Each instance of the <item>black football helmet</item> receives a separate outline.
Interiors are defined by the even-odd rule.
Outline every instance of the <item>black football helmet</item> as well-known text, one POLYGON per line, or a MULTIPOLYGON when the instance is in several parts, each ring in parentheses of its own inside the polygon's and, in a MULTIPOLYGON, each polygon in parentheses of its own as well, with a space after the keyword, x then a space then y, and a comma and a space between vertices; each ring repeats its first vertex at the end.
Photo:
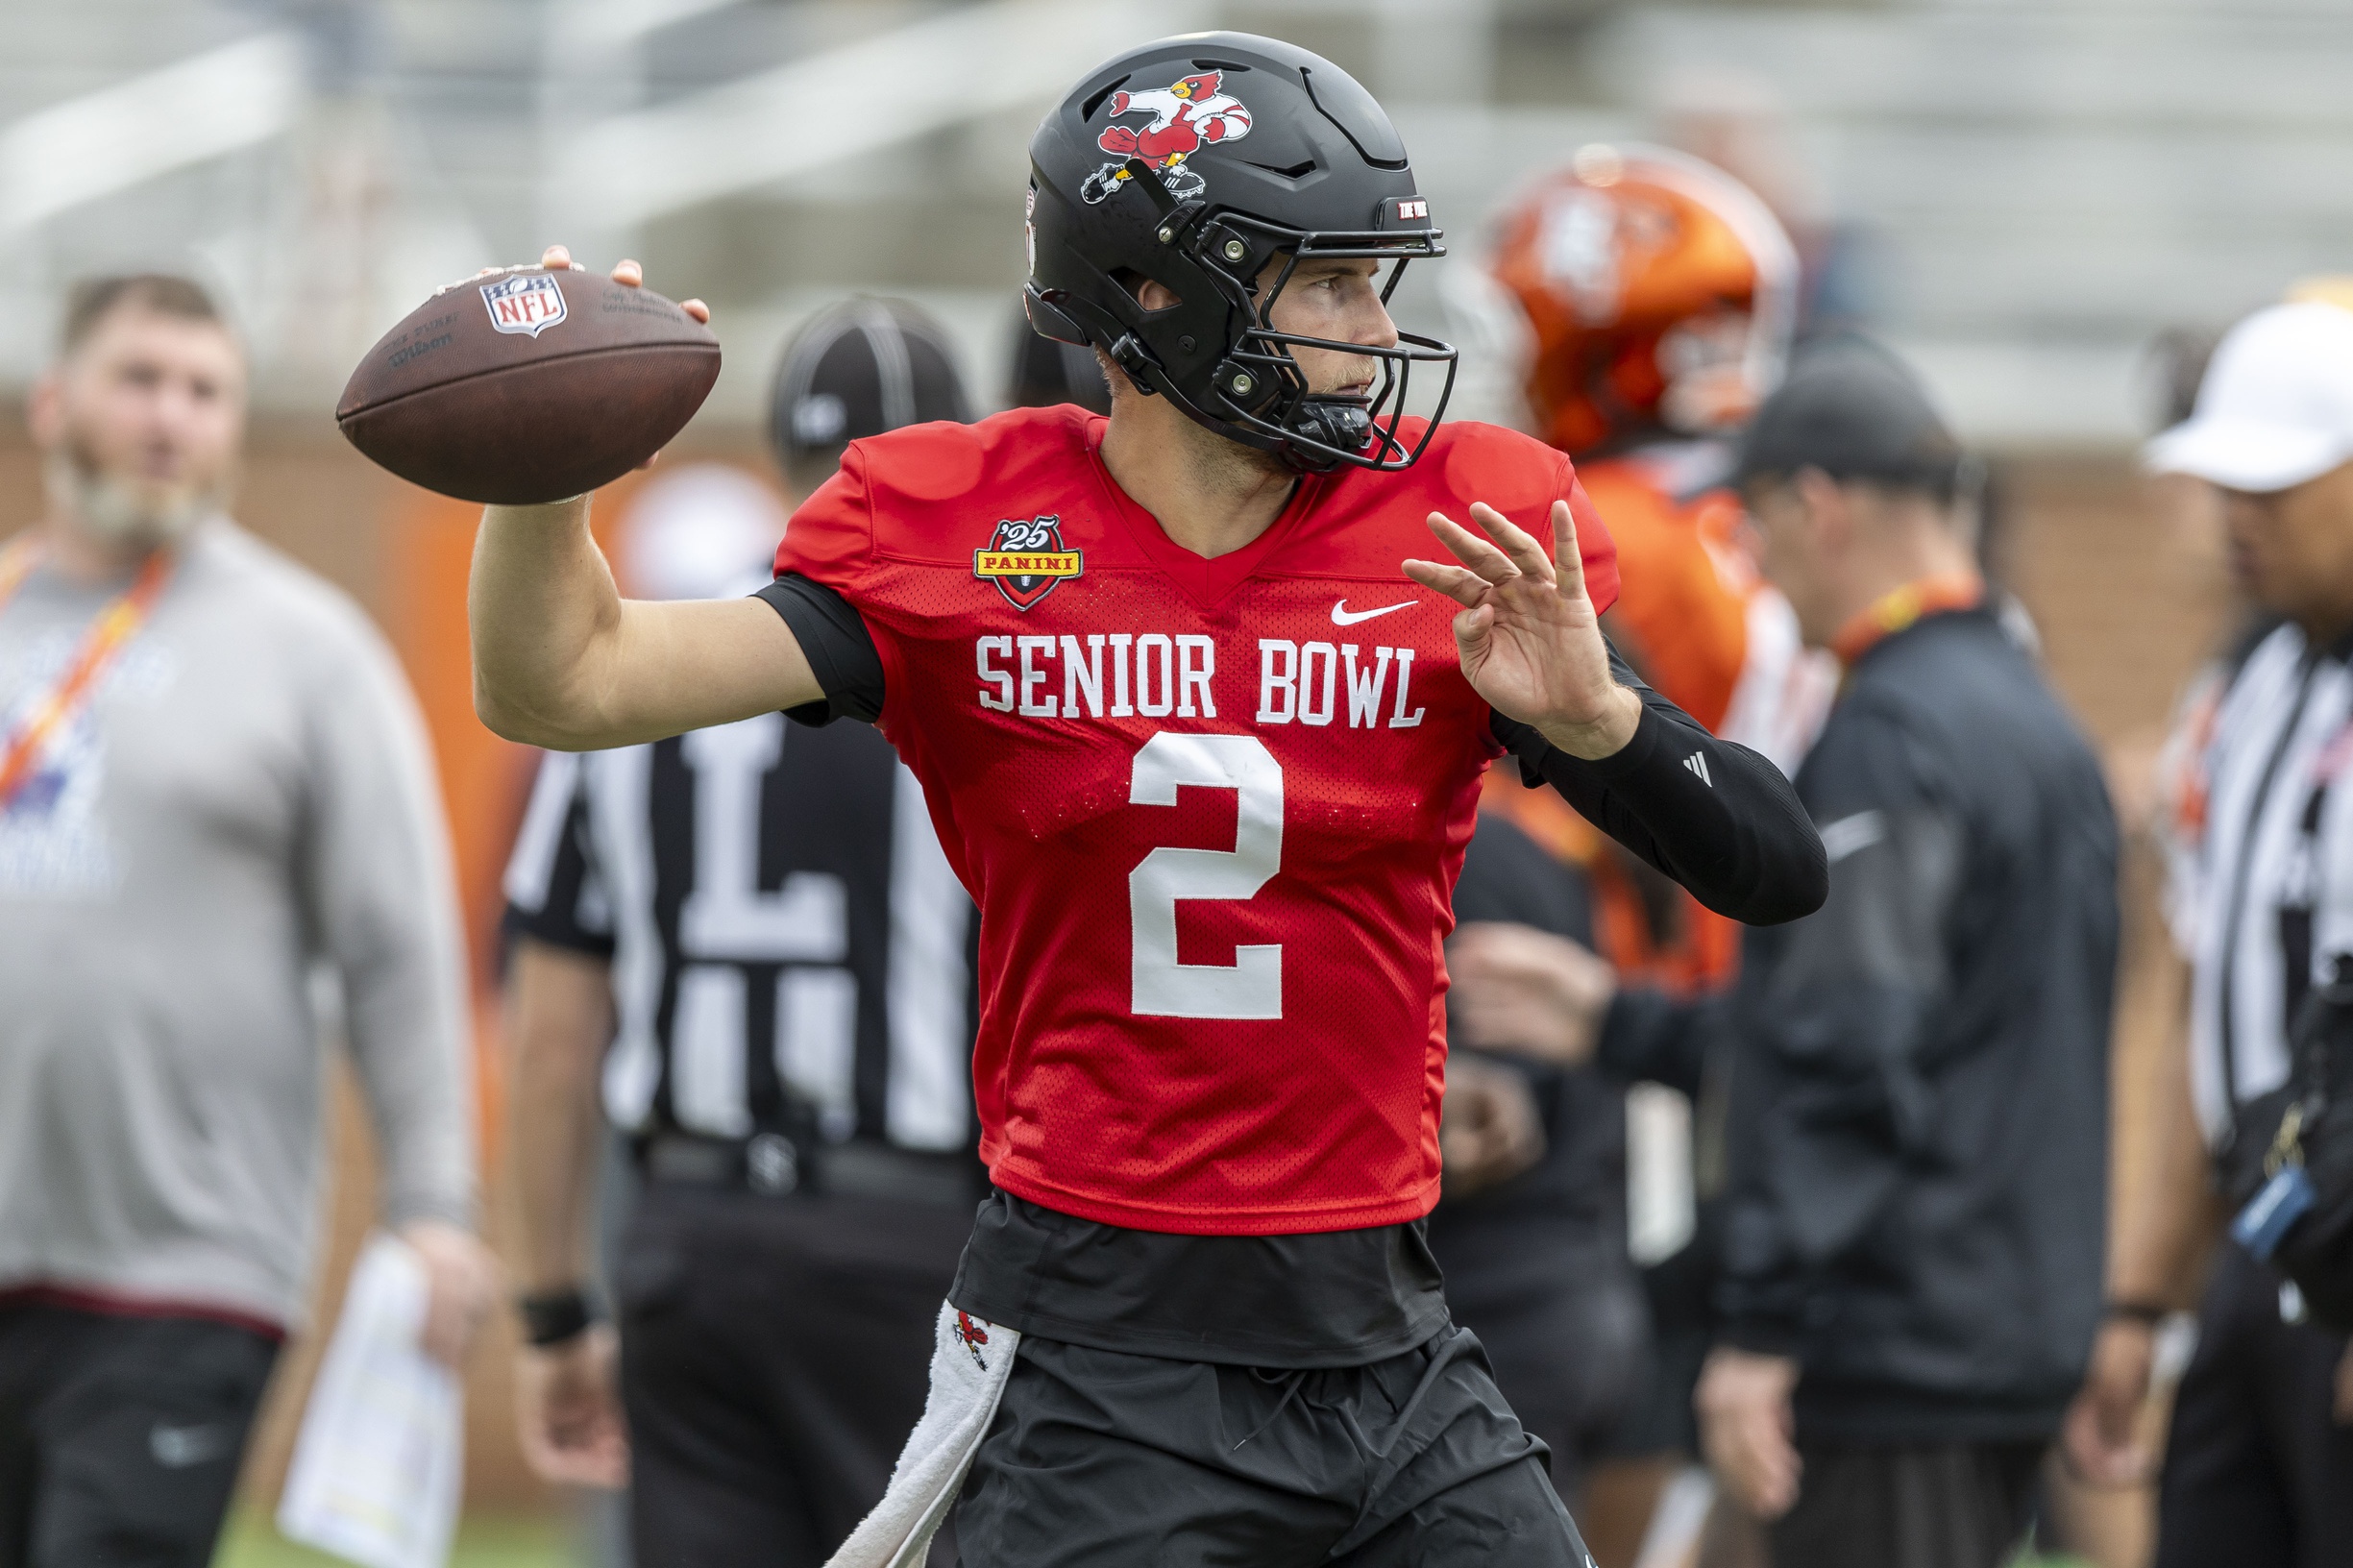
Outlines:
POLYGON ((1285 42, 1233 32, 1169 37, 1124 53, 1090 74, 1046 117, 1031 141, 1026 311, 1040 333, 1066 343, 1100 346, 1140 390, 1164 396, 1198 424, 1309 473, 1347 464, 1396 471, 1418 459, 1430 432, 1409 449, 1395 434, 1413 365, 1444 364, 1447 377, 1429 429, 1434 429, 1454 384, 1456 350, 1440 341, 1404 333, 1387 349, 1282 333, 1270 326, 1271 309, 1301 261, 1330 257, 1390 259, 1382 299, 1388 300, 1408 259, 1445 255, 1395 129, 1372 96, 1337 65, 1285 42), (1296 345, 1379 358, 1382 378, 1370 396, 1314 395, 1290 352, 1296 345), (1135 289, 1146 278, 1165 285, 1181 303, 1146 312, 1135 289), (1278 257, 1284 265, 1262 294, 1259 275, 1278 257))

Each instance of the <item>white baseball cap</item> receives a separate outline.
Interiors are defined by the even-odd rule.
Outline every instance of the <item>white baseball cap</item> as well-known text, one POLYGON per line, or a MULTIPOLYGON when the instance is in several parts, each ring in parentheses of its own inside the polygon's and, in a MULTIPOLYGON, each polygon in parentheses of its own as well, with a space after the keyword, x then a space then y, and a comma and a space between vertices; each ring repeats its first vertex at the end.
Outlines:
POLYGON ((2236 325, 2218 346, 2197 395, 2192 418, 2158 436, 2145 449, 2145 460, 2154 472, 2190 474, 2229 489, 2268 493, 2300 484, 2353 459, 2353 312, 2334 304, 2308 302, 2268 306, 2236 325))

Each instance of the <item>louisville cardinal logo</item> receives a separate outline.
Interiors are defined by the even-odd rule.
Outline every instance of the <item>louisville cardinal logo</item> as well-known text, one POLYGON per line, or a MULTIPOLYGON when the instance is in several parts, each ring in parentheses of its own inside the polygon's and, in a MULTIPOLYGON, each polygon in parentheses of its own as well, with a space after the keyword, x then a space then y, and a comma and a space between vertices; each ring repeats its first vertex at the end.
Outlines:
POLYGON ((1029 520, 1010 519, 999 522, 989 545, 975 551, 973 571, 975 577, 993 581, 1007 600, 1022 612, 1036 605, 1064 579, 1083 576, 1083 553, 1066 546, 1060 533, 1058 516, 1042 515, 1029 520))
POLYGON ((971 1356, 978 1367, 985 1373, 989 1368, 980 1347, 988 1343, 990 1337, 985 1325, 959 1309, 951 1331, 971 1356))
POLYGON ((1185 161, 1205 146, 1233 142, 1249 135, 1251 112, 1238 100, 1221 91, 1221 72, 1212 71, 1185 77, 1166 88, 1114 92, 1108 103, 1114 119, 1140 113, 1151 116, 1142 127, 1115 124, 1101 132, 1096 145, 1114 158, 1085 181, 1080 193, 1089 204, 1098 203, 1118 191, 1131 177, 1124 164, 1131 158, 1140 159, 1158 173, 1168 191, 1182 201, 1199 194, 1206 187, 1202 177, 1185 161))

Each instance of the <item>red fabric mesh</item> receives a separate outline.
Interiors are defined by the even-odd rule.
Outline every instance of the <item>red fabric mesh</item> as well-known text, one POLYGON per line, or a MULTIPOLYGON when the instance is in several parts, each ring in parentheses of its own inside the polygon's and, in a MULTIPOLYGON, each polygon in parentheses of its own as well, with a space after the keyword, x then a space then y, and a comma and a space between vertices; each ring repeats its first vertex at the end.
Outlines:
MULTIPOLYGON (((1426 1213, 1437 1195, 1436 1126, 1444 1060, 1441 941, 1485 765, 1489 710, 1458 674, 1450 604, 1402 576, 1402 559, 1437 553, 1423 518, 1483 499, 1548 541, 1550 501, 1571 496, 1596 602, 1615 597, 1614 551, 1563 456, 1514 433, 1464 423, 1443 427, 1421 463, 1401 476, 1349 473, 1306 480, 1285 516, 1248 550, 1209 561, 1183 551, 1112 484, 1094 453, 1103 421, 1066 408, 1012 411, 973 426, 921 426, 853 445, 842 472, 792 519, 776 566, 836 586, 859 608, 880 649, 889 685, 883 727, 924 785, 944 845, 981 910, 981 1020, 973 1071, 987 1162, 998 1185, 1050 1208, 1113 1224, 1192 1234, 1273 1234, 1391 1224, 1426 1213), (1238 948, 1279 945, 1280 1017, 1140 1015, 1131 874, 1158 848, 1219 851, 1218 874, 1234 874, 1243 791, 1178 783, 1173 805, 1130 803, 1141 751, 1158 733, 1255 738, 1281 775, 1281 855, 1255 894, 1176 899, 1174 965, 1234 967, 1238 948), (1002 521, 1047 517, 1083 565, 1021 610, 974 566, 1002 521), (1140 691, 1129 644, 1129 715, 1114 715, 1118 638, 1168 637, 1173 667, 1180 636, 1211 639, 1213 718, 1180 680, 1196 712, 1142 713, 1163 698, 1153 646, 1151 691, 1140 691), (1262 638, 1297 644, 1309 714, 1320 713, 1324 667, 1334 666, 1330 723, 1261 723, 1262 638), (1100 715, 1065 670, 1065 635, 1093 670, 1090 637, 1102 636, 1100 715), (978 643, 1003 637, 988 662, 1005 678, 982 678, 978 643), (1396 697, 1401 649, 1412 654, 1406 702, 1396 697), (1359 698, 1351 703, 1346 648, 1354 648, 1359 698)), ((1183 1006, 1223 992, 1218 972, 1176 971, 1183 1006)))

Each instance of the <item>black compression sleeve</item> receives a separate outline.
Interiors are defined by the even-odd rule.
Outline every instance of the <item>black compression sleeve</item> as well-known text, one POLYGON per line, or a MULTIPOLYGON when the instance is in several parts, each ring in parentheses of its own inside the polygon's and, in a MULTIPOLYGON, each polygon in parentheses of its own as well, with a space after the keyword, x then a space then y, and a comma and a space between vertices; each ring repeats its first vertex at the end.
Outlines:
POLYGON ((858 612, 838 591, 797 574, 780 576, 755 594, 772 607, 792 630, 826 696, 825 699, 786 710, 789 720, 819 727, 845 717, 872 723, 881 716, 885 695, 885 675, 879 653, 858 612))
POLYGON ((1613 650, 1612 673, 1641 697, 1643 711, 1636 733, 1618 753, 1588 762, 1555 749, 1533 727, 1496 714, 1494 737, 1518 758, 1528 783, 1547 782, 1590 821, 1637 856, 1687 889, 1705 908, 1751 924, 1775 924, 1812 913, 1827 894, 1827 865, 1822 844, 1791 783, 1769 762, 1747 748, 1714 737, 1674 704, 1640 682, 1613 650))

